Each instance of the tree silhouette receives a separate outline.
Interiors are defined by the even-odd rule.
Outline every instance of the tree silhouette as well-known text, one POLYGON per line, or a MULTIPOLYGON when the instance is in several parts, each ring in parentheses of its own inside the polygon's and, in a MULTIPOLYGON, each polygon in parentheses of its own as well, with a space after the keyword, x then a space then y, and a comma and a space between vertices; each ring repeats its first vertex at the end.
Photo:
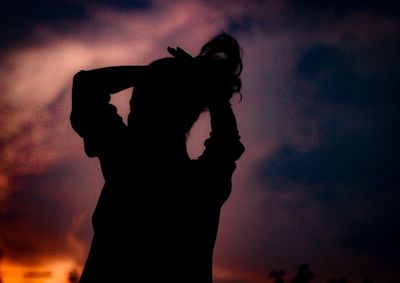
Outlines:
POLYGON ((274 279, 274 283, 284 283, 283 277, 285 273, 285 271, 283 270, 277 271, 279 270, 273 270, 269 273, 269 277, 273 278, 274 279))
POLYGON ((291 281, 293 283, 308 283, 314 278, 314 274, 311 270, 308 264, 303 264, 299 266, 297 273, 291 281))
MULTIPOLYGON (((290 283, 308 283, 312 281, 315 277, 315 275, 308 264, 303 264, 299 266, 299 267, 296 274, 294 276, 290 281, 290 283)), ((273 283, 285 283, 284 276, 286 271, 274 269, 270 271, 269 276, 271 278, 274 280, 273 283)), ((326 282, 331 283, 346 283, 348 282, 346 278, 342 276, 343 277, 333 277, 331 278, 326 282)), ((365 277, 365 279, 361 282, 366 283, 373 283, 372 279, 369 277, 365 277)))

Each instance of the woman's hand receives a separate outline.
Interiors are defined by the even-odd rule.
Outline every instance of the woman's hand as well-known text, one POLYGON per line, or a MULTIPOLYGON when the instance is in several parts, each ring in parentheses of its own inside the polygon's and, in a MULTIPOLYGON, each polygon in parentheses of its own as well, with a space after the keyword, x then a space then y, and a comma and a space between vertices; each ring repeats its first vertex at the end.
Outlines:
POLYGON ((174 48, 168 46, 167 50, 171 55, 177 59, 182 60, 189 60, 194 58, 188 53, 181 48, 180 47, 174 48))

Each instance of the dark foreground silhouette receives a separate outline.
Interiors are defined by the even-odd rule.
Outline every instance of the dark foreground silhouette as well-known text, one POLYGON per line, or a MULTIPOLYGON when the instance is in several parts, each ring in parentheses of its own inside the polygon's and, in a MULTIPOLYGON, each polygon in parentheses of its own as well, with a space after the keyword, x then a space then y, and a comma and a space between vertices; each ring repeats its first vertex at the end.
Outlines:
POLYGON ((200 54, 194 58, 181 49, 167 48, 172 57, 160 59, 147 66, 130 66, 112 67, 80 72, 74 76, 73 85, 71 122, 74 129, 84 140, 85 150, 88 156, 99 158, 105 183, 92 219, 94 235, 89 255, 80 280, 81 283, 116 282, 212 282, 212 255, 218 228, 221 207, 230 195, 232 174, 235 169, 235 162, 245 150, 240 142, 236 122, 229 101, 233 94, 240 91, 241 86, 239 76, 242 69, 241 50, 235 39, 225 34, 221 34, 203 46, 200 54), (186 148, 186 136, 201 112, 206 110, 210 112, 212 133, 205 143, 205 150, 197 160, 190 160, 186 148), (130 103, 131 109, 128 119, 128 125, 124 124, 115 107, 109 103, 110 95, 133 86, 134 92, 130 103))
MULTIPOLYGON (((315 275, 308 264, 303 264, 299 266, 299 267, 296 274, 294 276, 289 282, 294 283, 309 283, 315 279, 315 275)), ((275 269, 270 271, 269 276, 272 280, 273 278, 273 283, 285 283, 284 277, 285 275, 285 271, 283 270, 275 270, 275 269)), ((344 277, 334 277, 330 279, 329 279, 328 283, 346 283, 348 282, 346 278, 344 277)), ((365 278, 362 283, 373 283, 373 282, 369 277, 365 277, 365 278)))

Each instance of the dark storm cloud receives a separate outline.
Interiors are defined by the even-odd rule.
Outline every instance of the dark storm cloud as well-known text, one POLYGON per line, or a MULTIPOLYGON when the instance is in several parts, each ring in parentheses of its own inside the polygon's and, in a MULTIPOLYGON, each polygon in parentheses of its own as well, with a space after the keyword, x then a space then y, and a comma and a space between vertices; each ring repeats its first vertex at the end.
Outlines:
POLYGON ((46 25, 60 29, 61 32, 71 30, 72 27, 67 24, 72 22, 76 23, 87 19, 89 13, 92 6, 98 7, 99 5, 123 10, 136 9, 145 9, 151 7, 151 1, 141 0, 126 1, 118 0, 107 0, 93 1, 89 0, 83 1, 66 0, 56 1, 47 0, 33 1, 21 0, 23 1, 3 1, 0 5, 0 26, 1 24, 0 35, 2 41, 0 48, 4 48, 12 46, 20 42, 37 42, 32 33, 32 27, 39 25, 46 25))
POLYGON ((378 259, 389 269, 397 266, 400 262, 398 255, 400 251, 400 245, 398 241, 400 237, 400 226, 398 222, 398 216, 400 212, 397 201, 399 198, 399 192, 386 193, 384 192, 371 197, 363 199, 367 201, 366 210, 361 214, 352 212, 358 210, 357 203, 348 206, 343 215, 343 232, 337 238, 339 244, 361 255, 373 256, 378 259))
POLYGON ((354 12, 371 12, 374 14, 379 14, 387 16, 400 16, 400 5, 397 1, 383 0, 385 1, 363 0, 354 0, 350 1, 346 0, 328 1, 298 0, 288 0, 296 12, 295 14, 301 17, 305 21, 311 23, 316 23, 324 19, 324 17, 328 16, 340 19, 354 12))
POLYGON ((350 102, 354 96, 361 93, 356 92, 356 79, 354 69, 349 55, 342 51, 339 47, 326 45, 321 43, 314 46, 307 50, 301 58, 297 68, 298 76, 303 79, 317 84, 317 92, 312 94, 316 99, 328 102, 350 102))
POLYGON ((101 1, 95 0, 90 0, 85 2, 92 4, 101 4, 107 6, 115 7, 121 9, 121 10, 132 9, 137 9, 144 10, 152 7, 152 0, 127 0, 129 1, 123 0, 99 0, 101 1))
POLYGON ((351 186, 353 188, 366 188, 377 189, 393 187, 397 181, 396 173, 398 150, 397 144, 398 136, 396 129, 398 125, 398 108, 400 101, 397 95, 399 89, 397 79, 392 73, 396 70, 387 70, 384 76, 374 70, 360 73, 355 70, 357 63, 351 53, 343 51, 340 47, 323 44, 317 44, 305 52, 301 58, 297 67, 297 76, 308 84, 312 84, 314 90, 299 87, 299 93, 294 93, 294 98, 299 100, 298 104, 302 106, 301 110, 306 119, 315 121, 311 126, 316 128, 320 136, 321 142, 310 151, 300 152, 295 146, 285 145, 267 165, 266 174, 276 182, 289 183, 293 182, 309 185, 351 186))
POLYGON ((399 245, 396 239, 400 238, 400 226, 396 220, 400 213, 400 209, 393 199, 399 199, 400 195, 398 174, 400 167, 398 161, 400 157, 398 128, 400 117, 398 110, 400 106, 398 71, 397 56, 392 52, 394 40, 398 33, 387 35, 387 41, 379 42, 372 40, 368 46, 360 44, 355 36, 344 38, 341 44, 333 45, 318 43, 306 50, 298 61, 296 71, 299 82, 298 91, 292 95, 297 102, 304 124, 303 132, 313 131, 318 133, 319 139, 316 145, 306 150, 298 148, 295 144, 285 144, 270 158, 264 162, 261 172, 263 178, 271 188, 285 190, 304 190, 313 200, 321 203, 323 217, 336 233, 338 242, 356 252, 370 254, 389 262, 398 262, 399 245), (357 203, 363 203, 366 209, 359 213, 357 203))
POLYGON ((3 1, 0 5, 0 23, 2 27, 0 30, 0 35, 3 40, 1 46, 3 48, 21 41, 23 42, 33 40, 31 30, 32 26, 40 24, 49 24, 54 25, 61 24, 63 20, 70 19, 81 19, 85 17, 86 13, 85 7, 77 2, 71 1, 60 1, 43 0, 39 1, 3 1))
POLYGON ((342 45, 334 46, 322 43, 314 45, 303 54, 297 66, 297 74, 299 78, 316 85, 316 90, 307 95, 311 95, 320 102, 328 104, 332 103, 345 105, 374 106, 375 103, 386 104, 380 107, 388 107, 392 103, 391 99, 396 99, 398 104, 399 99, 395 94, 398 89, 399 85, 396 75, 399 68, 395 62, 399 61, 393 51, 400 47, 400 41, 396 40, 391 36, 383 38, 386 42, 377 42, 377 40, 370 42, 370 46, 362 46, 354 35, 349 34, 342 39, 342 45))

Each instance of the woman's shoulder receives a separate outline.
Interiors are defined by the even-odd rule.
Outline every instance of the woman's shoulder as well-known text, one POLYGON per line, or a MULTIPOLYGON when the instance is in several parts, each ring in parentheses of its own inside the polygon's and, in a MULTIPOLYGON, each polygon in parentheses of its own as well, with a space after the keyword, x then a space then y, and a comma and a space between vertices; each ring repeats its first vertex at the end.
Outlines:
POLYGON ((158 66, 171 66, 175 65, 177 60, 173 57, 164 57, 166 58, 161 58, 154 61, 149 64, 149 66, 153 67, 158 66))
POLYGON ((180 70, 186 71, 191 70, 196 70, 203 69, 208 67, 210 66, 206 66, 194 58, 192 59, 186 60, 178 59, 174 57, 166 57, 164 58, 158 59, 150 63, 149 66, 155 68, 166 68, 180 70))

